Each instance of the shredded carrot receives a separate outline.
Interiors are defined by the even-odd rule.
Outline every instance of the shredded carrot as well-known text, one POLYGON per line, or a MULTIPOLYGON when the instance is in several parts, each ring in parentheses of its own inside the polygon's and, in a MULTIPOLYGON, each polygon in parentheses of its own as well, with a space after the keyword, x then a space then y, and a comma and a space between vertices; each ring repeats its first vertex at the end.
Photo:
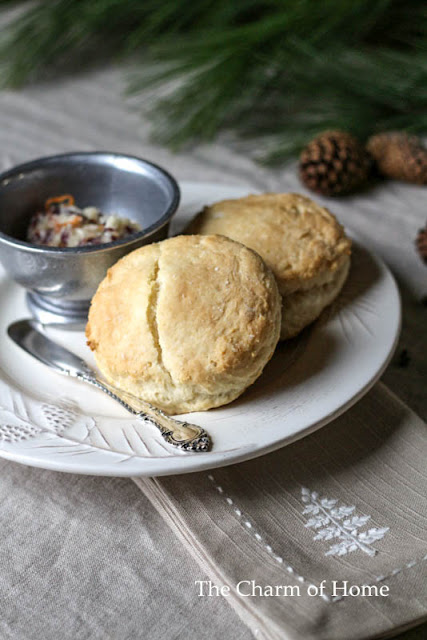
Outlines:
POLYGON ((55 232, 59 232, 62 228, 67 226, 78 227, 81 223, 83 219, 82 216, 77 215, 72 218, 62 223, 58 222, 55 222, 54 227, 55 232))
POLYGON ((48 198, 45 202, 45 210, 47 211, 49 208, 51 204, 55 204, 55 203, 67 205, 71 206, 75 204, 75 201, 73 196, 69 194, 65 194, 60 196, 48 198))

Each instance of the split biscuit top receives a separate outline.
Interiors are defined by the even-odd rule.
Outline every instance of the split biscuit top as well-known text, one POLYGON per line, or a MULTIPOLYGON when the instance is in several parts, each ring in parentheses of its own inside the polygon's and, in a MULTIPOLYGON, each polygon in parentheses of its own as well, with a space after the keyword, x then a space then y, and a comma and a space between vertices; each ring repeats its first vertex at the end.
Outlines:
POLYGON ((145 246, 127 255, 109 270, 92 301, 86 333, 89 345, 94 350, 97 363, 107 380, 126 391, 132 393, 170 413, 180 413, 207 409, 227 403, 234 399, 259 376, 274 351, 280 333, 280 298, 274 277, 258 255, 241 244, 220 236, 180 236, 155 244, 145 246))
POLYGON ((347 276, 350 262, 351 242, 345 234, 343 228, 331 213, 308 198, 297 193, 253 195, 235 200, 225 200, 204 208, 188 226, 186 233, 221 234, 240 242, 258 252, 274 273, 283 301, 281 338, 294 336, 305 326, 317 318, 320 313, 338 294, 347 276))

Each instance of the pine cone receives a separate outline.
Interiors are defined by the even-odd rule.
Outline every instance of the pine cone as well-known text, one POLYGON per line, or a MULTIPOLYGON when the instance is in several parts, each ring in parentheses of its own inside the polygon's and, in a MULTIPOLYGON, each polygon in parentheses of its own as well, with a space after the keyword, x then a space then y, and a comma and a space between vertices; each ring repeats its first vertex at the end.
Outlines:
POLYGON ((389 178, 420 184, 427 184, 427 150, 423 145, 420 139, 415 136, 409 136, 405 133, 401 132, 387 132, 370 137, 367 143, 367 148, 373 157, 380 173, 389 178))
POLYGON ((326 131, 311 141, 301 153, 299 171, 302 182, 310 189, 324 195, 342 195, 355 190, 362 185, 367 182, 372 163, 371 158, 359 141, 351 135, 342 131, 326 131))
POLYGON ((418 231, 418 233, 415 242, 416 247, 420 257, 427 265, 427 223, 426 226, 418 231))

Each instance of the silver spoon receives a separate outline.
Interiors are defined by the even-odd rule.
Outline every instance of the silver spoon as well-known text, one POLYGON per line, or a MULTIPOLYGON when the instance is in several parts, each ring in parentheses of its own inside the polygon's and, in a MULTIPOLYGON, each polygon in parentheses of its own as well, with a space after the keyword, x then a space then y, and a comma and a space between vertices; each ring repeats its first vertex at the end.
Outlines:
POLYGON ((207 452, 211 448, 212 442, 208 433, 201 427, 177 420, 165 414, 159 409, 135 396, 120 390, 105 381, 98 378, 95 372, 89 367, 85 361, 49 338, 40 330, 41 326, 31 319, 24 319, 13 323, 8 328, 8 336, 21 348, 41 362, 60 373, 88 383, 101 390, 117 401, 131 413, 149 422, 158 428, 166 442, 187 451, 207 452))

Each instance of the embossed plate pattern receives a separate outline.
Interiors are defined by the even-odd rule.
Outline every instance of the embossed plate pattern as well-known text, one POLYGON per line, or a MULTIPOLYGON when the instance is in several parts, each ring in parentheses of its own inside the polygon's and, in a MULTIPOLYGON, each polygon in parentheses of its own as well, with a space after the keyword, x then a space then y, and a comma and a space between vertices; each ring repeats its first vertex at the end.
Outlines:
MULTIPOLYGON (((187 415, 191 422, 205 427, 213 437, 214 447, 210 453, 185 453, 168 446, 152 426, 132 417, 101 392, 54 373, 21 351, 5 334, 8 323, 28 315, 23 290, 0 271, 0 456, 29 465, 75 473, 118 476, 161 475, 190 472, 226 465, 266 453, 291 442, 322 426, 347 409, 368 390, 381 374, 393 353, 400 327, 400 305, 397 287, 387 267, 376 257, 365 250, 355 241, 351 273, 343 292, 332 308, 328 309, 317 323, 296 339, 281 344, 260 379, 235 402, 220 409, 187 415)), ((176 234, 191 216, 202 206, 220 199, 247 195, 246 188, 204 184, 182 183, 182 204, 171 229, 176 234)), ((50 336, 94 364, 82 333, 50 329, 50 336)))

